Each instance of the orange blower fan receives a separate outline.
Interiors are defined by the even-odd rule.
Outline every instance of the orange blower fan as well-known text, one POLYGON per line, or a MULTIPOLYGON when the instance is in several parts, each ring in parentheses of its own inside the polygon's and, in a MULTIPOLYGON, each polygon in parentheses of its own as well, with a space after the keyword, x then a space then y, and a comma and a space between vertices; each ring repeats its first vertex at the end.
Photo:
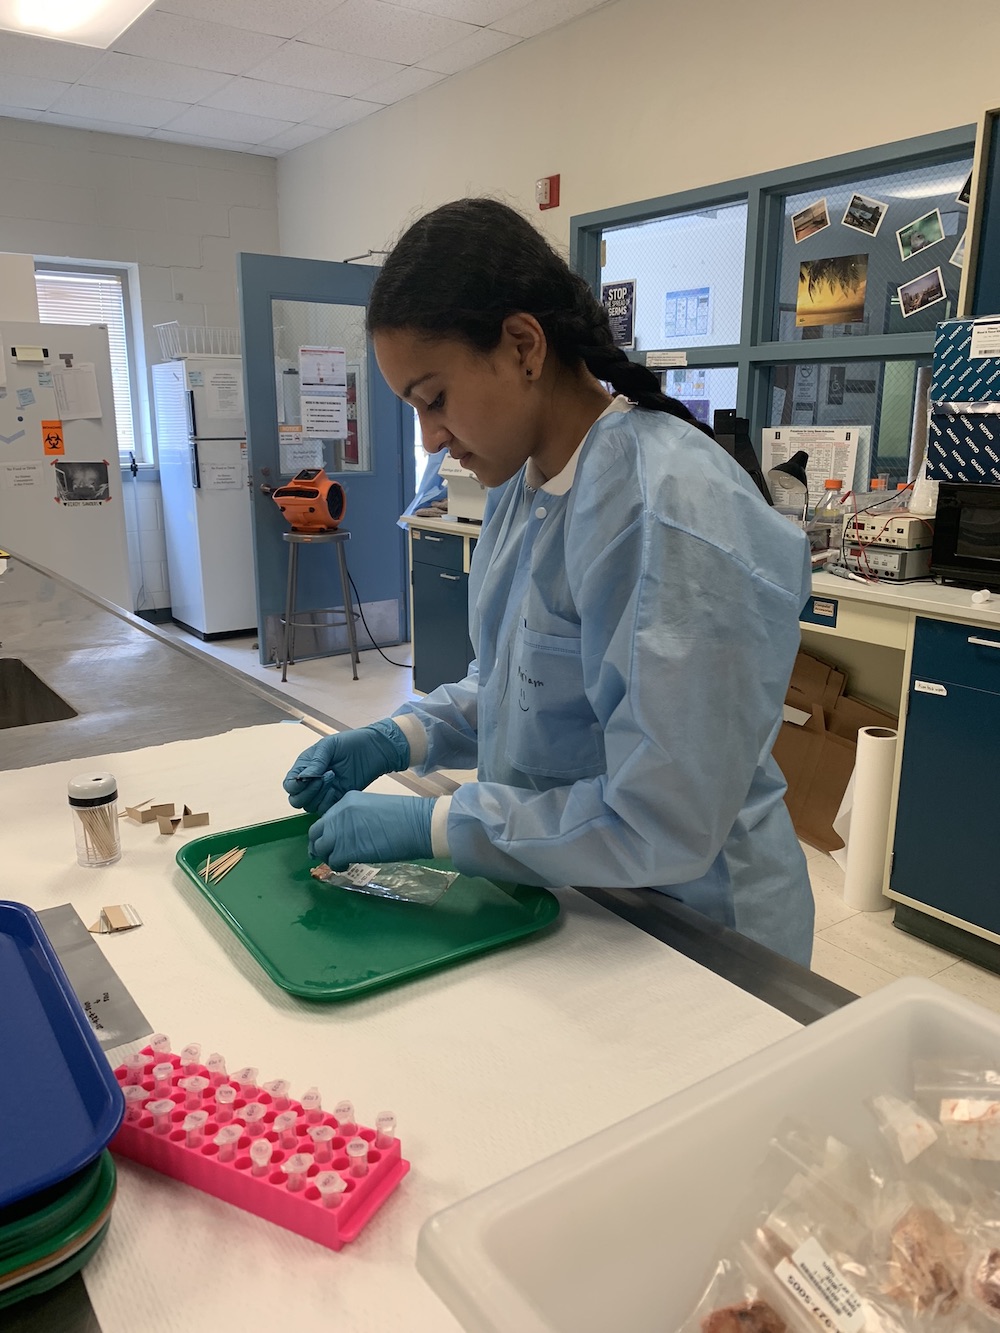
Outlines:
POLYGON ((299 471, 289 483, 274 490, 271 496, 289 523, 292 531, 304 533, 334 532, 343 520, 346 508, 346 494, 340 483, 329 478, 322 468, 299 471))

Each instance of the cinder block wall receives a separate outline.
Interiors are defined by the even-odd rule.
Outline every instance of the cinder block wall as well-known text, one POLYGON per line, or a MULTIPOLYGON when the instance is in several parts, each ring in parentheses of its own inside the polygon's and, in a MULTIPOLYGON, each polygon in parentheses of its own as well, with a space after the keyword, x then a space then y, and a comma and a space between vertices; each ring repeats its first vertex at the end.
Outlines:
MULTIPOLYGON (((276 165, 274 158, 0 117, 0 249, 64 261, 81 259, 137 265, 141 314, 136 351, 141 360, 143 419, 137 426, 152 441, 149 366, 161 359, 154 325, 172 320, 195 325, 238 326, 235 257, 239 251, 278 252, 276 165)), ((142 610, 170 605, 158 484, 140 481, 137 507, 128 480, 125 491, 133 597, 143 588, 142 610)))

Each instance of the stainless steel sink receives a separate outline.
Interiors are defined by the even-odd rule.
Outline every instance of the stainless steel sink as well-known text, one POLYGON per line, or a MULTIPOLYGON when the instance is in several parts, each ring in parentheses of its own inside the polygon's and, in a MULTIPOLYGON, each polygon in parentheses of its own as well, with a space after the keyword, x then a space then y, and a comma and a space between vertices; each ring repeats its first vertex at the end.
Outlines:
POLYGON ((0 658, 0 730, 68 719, 77 716, 77 711, 58 695, 21 660, 13 658, 0 658))

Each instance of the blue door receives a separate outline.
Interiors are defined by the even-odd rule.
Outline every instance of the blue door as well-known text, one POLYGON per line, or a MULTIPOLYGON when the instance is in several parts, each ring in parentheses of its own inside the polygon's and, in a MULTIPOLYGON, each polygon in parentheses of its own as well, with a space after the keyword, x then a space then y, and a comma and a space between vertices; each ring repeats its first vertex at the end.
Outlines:
MULTIPOLYGON (((365 622, 357 625, 359 647, 400 643, 408 637, 405 544, 397 519, 414 491, 413 415, 395 398, 380 374, 365 333, 366 303, 379 269, 369 266, 241 253, 238 268, 246 396, 246 415, 261 663, 273 663, 280 657, 288 552, 283 534, 289 526, 269 494, 303 468, 320 467, 345 487, 347 502, 342 530, 348 531, 347 560, 365 622), (346 370, 347 432, 336 438, 321 433, 309 388, 312 381, 326 361, 346 370)), ((295 653, 297 660, 348 651, 342 612, 343 603, 334 547, 305 545, 299 552, 295 653)))

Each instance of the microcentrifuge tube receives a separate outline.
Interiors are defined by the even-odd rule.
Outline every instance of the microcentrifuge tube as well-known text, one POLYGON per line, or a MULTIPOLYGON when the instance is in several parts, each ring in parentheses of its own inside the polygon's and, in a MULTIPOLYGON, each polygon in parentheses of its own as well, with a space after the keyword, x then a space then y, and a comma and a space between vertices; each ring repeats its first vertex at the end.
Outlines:
POLYGON ((265 1104, 258 1102, 252 1102, 244 1107, 241 1112, 241 1116, 246 1126, 247 1134, 251 1137, 259 1137, 266 1130, 265 1116, 268 1109, 265 1104))
POLYGON ((271 1098, 272 1109, 278 1112, 282 1112, 288 1109, 290 1105, 289 1091, 290 1083, 286 1080, 278 1079, 264 1084, 263 1089, 271 1098))
POLYGON ((141 1083, 147 1066, 150 1062, 150 1057, 140 1052, 136 1052, 127 1056, 124 1063, 127 1071, 125 1083, 129 1086, 141 1083))
POLYGON ((237 1144, 241 1136, 241 1128, 237 1125, 225 1125, 215 1134, 214 1142, 219 1150, 217 1159, 221 1162, 232 1161, 235 1156, 237 1144))
POLYGON ((228 1077, 224 1057, 218 1053, 212 1053, 208 1058, 206 1065, 212 1085, 217 1087, 226 1082, 228 1077))
POLYGON ((300 1191, 305 1188, 307 1172, 314 1162, 311 1155, 304 1153, 298 1153, 287 1159, 281 1166, 287 1177, 287 1189, 292 1192, 300 1191))
POLYGON ((337 1131, 331 1125, 313 1125, 309 1129, 309 1136, 312 1140, 314 1145, 314 1155, 316 1163, 325 1163, 331 1161, 333 1156, 331 1142, 337 1131))
POLYGON ((391 1147, 395 1140, 396 1118, 391 1112, 380 1112, 376 1118, 376 1137, 374 1141, 374 1148, 381 1150, 391 1147))
POLYGON ((251 1067, 244 1067, 231 1076, 239 1085, 240 1096, 251 1102, 256 1096, 258 1089, 257 1079, 259 1074, 257 1068, 251 1067))
POLYGON ((145 1109, 153 1116, 153 1132, 157 1134, 165 1134, 169 1132, 172 1122, 171 1118, 176 1104, 170 1099, 159 1099, 147 1103, 145 1109))
POLYGON ((154 1082, 154 1095, 159 1098, 169 1096, 172 1085, 173 1065, 168 1061, 155 1064, 152 1071, 154 1082))
POLYGON ((186 1135, 186 1146, 190 1149, 197 1149, 202 1146, 204 1139, 204 1128, 208 1118, 208 1112, 200 1110, 189 1113, 183 1120, 182 1127, 186 1135))
POLYGON ((252 1176, 262 1176, 266 1174, 269 1168, 273 1151, 273 1146, 269 1140, 265 1138, 257 1140, 250 1145, 250 1155, 253 1163, 251 1172, 252 1176))
POLYGON ((338 1131, 344 1137, 355 1134, 358 1128, 355 1117, 355 1110, 353 1104, 350 1100, 345 1100, 338 1103, 334 1109, 334 1115, 337 1121, 338 1131))
POLYGON ((148 1045, 157 1056, 170 1055, 170 1041, 169 1036, 162 1034, 154 1034, 149 1040, 148 1045))
POLYGON ((200 1064, 201 1047, 199 1043, 191 1043, 183 1048, 180 1056, 182 1073, 189 1076, 196 1075, 200 1064))
POLYGON ((347 1188, 347 1184, 336 1171, 326 1171, 318 1174, 315 1178, 314 1182, 321 1195, 322 1205, 327 1208, 336 1208, 341 1204, 343 1194, 347 1188))
POLYGON ((351 1176, 360 1177, 367 1175, 368 1169, 368 1144, 364 1139, 356 1138, 347 1143, 346 1150, 350 1164, 349 1168, 351 1176))
POLYGON ((315 1087, 310 1087, 302 1097, 301 1102, 308 1123, 319 1123, 322 1119, 322 1102, 319 1090, 315 1087))
POLYGON ((296 1147, 298 1141, 295 1128, 297 1119, 297 1113, 291 1110, 277 1115, 272 1126, 278 1134, 280 1147, 286 1151, 296 1147))
POLYGON ((179 1079, 178 1086, 184 1090, 186 1094, 184 1105, 186 1110, 196 1110, 201 1106, 203 1094, 209 1085, 209 1081, 206 1077, 197 1075, 179 1079))
POLYGON ((125 1121, 130 1122, 137 1122, 142 1118, 143 1110, 143 1104, 148 1094, 141 1084, 126 1085, 123 1090, 126 1103, 125 1121))
POLYGON ((233 1119, 234 1111, 234 1104, 237 1094, 236 1089, 224 1084, 215 1090, 215 1119, 220 1125, 228 1123, 233 1119))

